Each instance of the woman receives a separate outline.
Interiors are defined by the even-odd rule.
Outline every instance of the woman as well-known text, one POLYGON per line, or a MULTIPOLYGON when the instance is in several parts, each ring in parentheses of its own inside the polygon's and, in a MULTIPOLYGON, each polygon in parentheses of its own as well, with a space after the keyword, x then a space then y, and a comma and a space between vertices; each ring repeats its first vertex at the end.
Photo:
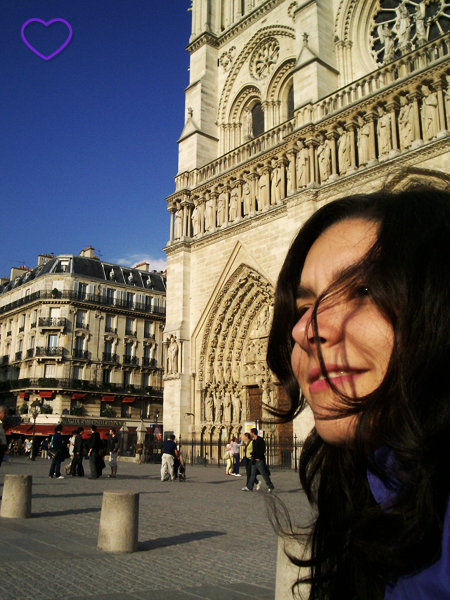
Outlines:
POLYGON ((233 464, 233 456, 231 443, 227 443, 226 450, 224 456, 226 463, 226 475, 230 475, 232 474, 233 464))
POLYGON ((447 375, 450 358, 450 194, 433 190, 411 189, 402 193, 352 197, 327 204, 310 218, 292 244, 279 277, 267 361, 290 396, 291 407, 283 417, 289 421, 309 403, 316 423, 305 443, 300 464, 300 479, 309 499, 319 510, 311 534, 311 560, 293 560, 297 565, 310 568, 310 599, 383 600, 450 598, 450 516, 448 506, 450 487, 450 386, 447 375))
POLYGON ((61 467, 61 463, 64 459, 63 452, 64 450, 63 445, 63 441, 61 433, 63 426, 60 424, 55 427, 55 432, 51 444, 51 448, 53 455, 51 466, 50 465, 49 478, 55 477, 58 479, 64 479, 60 471, 61 467))

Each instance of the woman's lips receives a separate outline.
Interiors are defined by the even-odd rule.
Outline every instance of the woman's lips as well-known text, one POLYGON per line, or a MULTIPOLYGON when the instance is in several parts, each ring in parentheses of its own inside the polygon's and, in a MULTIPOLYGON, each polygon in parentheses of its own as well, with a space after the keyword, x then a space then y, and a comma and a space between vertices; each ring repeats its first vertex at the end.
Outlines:
MULTIPOLYGON (((331 382, 337 387, 349 386, 353 387, 356 379, 366 372, 362 370, 356 370, 345 368, 339 369, 327 369, 328 375, 331 382)), ((310 394, 318 393, 330 389, 330 385, 321 372, 318 376, 314 369, 308 378, 311 382, 309 386, 309 390, 310 394)))

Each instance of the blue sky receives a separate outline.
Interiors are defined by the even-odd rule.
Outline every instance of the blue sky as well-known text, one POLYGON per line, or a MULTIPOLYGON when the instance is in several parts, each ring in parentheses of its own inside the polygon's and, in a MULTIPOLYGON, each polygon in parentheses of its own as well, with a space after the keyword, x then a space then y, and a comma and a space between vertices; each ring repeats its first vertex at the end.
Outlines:
MULTIPOLYGON (((10 266, 35 266, 38 253, 78 253, 90 244, 100 253, 103 260, 131 265, 146 259, 154 269, 163 269, 165 261, 164 247, 169 238, 169 216, 164 198, 174 191, 174 177, 177 171, 178 140, 184 124, 184 90, 188 84, 189 56, 185 49, 190 36, 190 0, 2 0, 0 6, 0 201, 1 210, 0 276, 9 276, 10 266), (21 36, 21 26, 32 17, 48 21, 57 18, 66 20, 73 28, 73 37, 66 47, 51 60, 43 60, 28 48, 21 36)), ((42 54, 48 56, 66 40, 69 31, 63 23, 45 26, 32 22, 25 30, 26 39, 42 54)))

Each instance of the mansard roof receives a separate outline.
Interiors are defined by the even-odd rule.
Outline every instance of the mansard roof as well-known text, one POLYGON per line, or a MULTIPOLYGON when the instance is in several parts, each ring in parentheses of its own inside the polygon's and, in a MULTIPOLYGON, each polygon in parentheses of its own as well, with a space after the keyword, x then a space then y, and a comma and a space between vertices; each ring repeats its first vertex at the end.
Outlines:
POLYGON ((45 264, 37 266, 33 269, 24 271, 22 275, 0 286, 0 296, 5 293, 19 288, 45 275, 64 274, 98 281, 102 280, 112 285, 117 284, 125 285, 130 288, 135 288, 162 293, 166 293, 166 275, 162 272, 153 271, 147 272, 134 268, 103 262, 96 258, 91 258, 74 255, 60 255, 49 259, 45 264))

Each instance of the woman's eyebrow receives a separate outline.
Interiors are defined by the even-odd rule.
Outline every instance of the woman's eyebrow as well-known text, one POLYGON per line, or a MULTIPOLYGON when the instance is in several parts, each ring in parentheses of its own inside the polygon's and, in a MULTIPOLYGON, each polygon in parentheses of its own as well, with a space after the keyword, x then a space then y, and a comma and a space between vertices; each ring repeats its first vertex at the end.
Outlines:
POLYGON ((314 297, 315 297, 313 291, 309 288, 300 284, 299 283, 296 294, 296 299, 308 299, 314 297))

